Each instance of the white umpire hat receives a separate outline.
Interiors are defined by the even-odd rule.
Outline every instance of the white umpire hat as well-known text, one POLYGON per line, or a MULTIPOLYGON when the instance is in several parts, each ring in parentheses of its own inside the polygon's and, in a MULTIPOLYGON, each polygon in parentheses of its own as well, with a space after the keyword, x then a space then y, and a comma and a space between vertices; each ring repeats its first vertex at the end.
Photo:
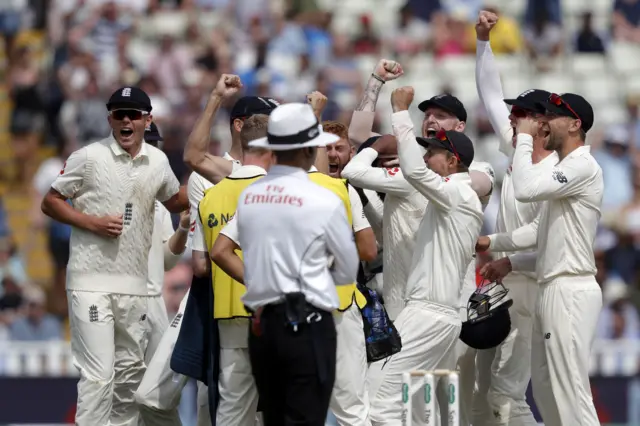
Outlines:
POLYGON ((339 137, 332 134, 323 132, 322 127, 315 116, 310 105, 301 103, 289 103, 276 107, 269 116, 267 132, 267 136, 249 142, 249 146, 256 147, 265 148, 276 151, 294 150, 309 147, 325 146, 339 141, 339 137))

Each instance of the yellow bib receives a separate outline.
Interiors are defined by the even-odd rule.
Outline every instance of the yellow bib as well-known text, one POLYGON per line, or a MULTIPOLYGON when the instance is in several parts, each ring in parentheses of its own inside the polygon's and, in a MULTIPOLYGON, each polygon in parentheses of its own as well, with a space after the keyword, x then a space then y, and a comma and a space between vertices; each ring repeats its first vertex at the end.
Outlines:
MULTIPOLYGON (((319 172, 310 172, 309 175, 311 181, 333 192, 341 199, 345 206, 349 225, 352 226, 352 217, 351 204, 348 190, 346 180, 334 178, 319 172)), ((355 283, 348 285, 342 285, 336 286, 340 302, 339 311, 345 311, 352 305, 355 294, 355 299, 358 306, 362 309, 366 304, 366 299, 357 288, 355 283)))
MULTIPOLYGON (((225 178, 216 185, 206 190, 204 196, 199 205, 199 213, 202 224, 209 253, 221 230, 235 215, 239 198, 244 189, 263 176, 255 176, 247 178, 225 178)), ((246 291, 246 287, 229 276, 213 262, 211 262, 212 282, 214 297, 214 319, 227 319, 252 316, 246 311, 241 300, 246 291)), ((242 258, 242 252, 237 249, 236 253, 242 258)))

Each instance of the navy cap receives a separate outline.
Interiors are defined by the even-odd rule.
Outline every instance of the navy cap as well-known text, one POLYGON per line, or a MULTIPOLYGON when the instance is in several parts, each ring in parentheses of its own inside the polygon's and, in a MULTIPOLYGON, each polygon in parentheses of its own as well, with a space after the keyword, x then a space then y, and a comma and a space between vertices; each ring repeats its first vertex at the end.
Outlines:
POLYGON ((143 90, 137 87, 122 87, 114 92, 111 96, 106 106, 109 111, 116 109, 130 108, 150 112, 152 109, 150 98, 143 90))
POLYGON ((545 110, 538 104, 547 100, 551 93, 545 90, 531 89, 521 93, 516 99, 504 99, 505 103, 512 106, 518 107, 527 111, 544 114, 545 110))
POLYGON ((452 131, 439 131, 436 137, 432 138, 428 138, 416 137, 417 140, 420 145, 426 148, 431 147, 435 147, 443 149, 457 155, 462 163, 468 168, 474 160, 474 149, 472 141, 462 132, 452 131))
POLYGON ((436 107, 446 111, 452 114, 461 121, 466 122, 467 118, 467 113, 465 108, 461 101, 456 97, 450 94, 442 94, 433 97, 420 103, 418 107, 423 112, 432 107, 436 107))
POLYGON ((565 93, 563 94, 551 94, 546 101, 541 102, 540 105, 544 110, 553 114, 579 119, 581 120, 581 128, 586 133, 593 126, 594 120, 594 114, 593 109, 589 102, 586 99, 579 95, 571 93, 565 93))
POLYGON ((145 142, 149 143, 153 143, 161 141, 163 141, 163 139, 156 124, 152 122, 149 128, 145 129, 144 138, 145 142))
POLYGON ((239 99, 234 105, 230 114, 231 121, 240 118, 247 118, 254 115, 261 114, 269 115, 280 103, 273 98, 253 96, 246 96, 239 99))

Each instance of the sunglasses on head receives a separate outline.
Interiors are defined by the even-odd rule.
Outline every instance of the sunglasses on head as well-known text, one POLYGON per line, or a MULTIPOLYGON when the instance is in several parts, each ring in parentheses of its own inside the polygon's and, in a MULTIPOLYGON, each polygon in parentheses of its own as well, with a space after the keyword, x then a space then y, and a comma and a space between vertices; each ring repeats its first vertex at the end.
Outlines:
POLYGON ((144 116, 150 114, 146 111, 139 110, 133 109, 117 109, 109 112, 112 118, 116 120, 123 120, 126 116, 131 120, 140 120, 144 116))
POLYGON ((460 157, 457 152, 454 145, 453 144, 448 138, 445 130, 441 129, 440 128, 436 134, 435 138, 441 141, 446 142, 451 146, 453 154, 458 160, 461 164, 461 160, 460 157))
POLYGON ((563 106, 570 111, 574 118, 579 119, 580 119, 579 115, 575 112, 569 104, 564 100, 562 98, 560 95, 554 93, 550 95, 549 100, 550 103, 559 107, 563 106))

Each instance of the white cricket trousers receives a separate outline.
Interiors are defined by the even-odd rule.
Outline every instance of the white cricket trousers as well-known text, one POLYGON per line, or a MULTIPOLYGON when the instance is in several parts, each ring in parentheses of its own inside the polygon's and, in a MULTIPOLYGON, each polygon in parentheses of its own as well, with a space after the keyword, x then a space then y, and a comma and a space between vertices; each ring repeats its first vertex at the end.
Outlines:
POLYGON ((148 330, 147 311, 148 297, 97 292, 67 290, 68 298, 72 354, 74 364, 80 373, 76 419, 76 425, 83 426, 109 425, 114 426, 128 425, 138 426, 138 408, 134 400, 134 394, 140 383, 145 372, 144 353, 147 343, 148 330))
POLYGON ((337 336, 336 365, 336 375, 330 403, 330 408, 340 426, 371 426, 369 419, 369 399, 367 385, 367 362, 365 340, 362 315, 358 306, 355 302, 342 313, 334 314, 337 336))
POLYGON ((473 426, 536 426, 537 423, 526 400, 526 392, 531 376, 531 360, 533 320, 535 312, 536 299, 539 286, 534 279, 518 274, 511 274, 503 280, 503 284, 509 291, 509 296, 514 302, 509 310, 511 322, 511 331, 505 340, 495 348, 477 351, 476 361, 477 369, 477 387, 473 401, 473 426))
POLYGON ((248 347, 248 341, 249 319, 235 319, 233 320, 219 320, 220 349, 218 385, 219 399, 216 414, 216 424, 228 426, 255 426, 259 424, 257 416, 258 394, 252 371, 248 347))
MULTIPOLYGON (((135 400, 139 406, 142 424, 149 426, 180 426, 181 422, 178 413, 178 409, 181 393, 187 382, 187 377, 173 372, 170 367, 170 362, 173 350, 178 337, 188 297, 188 292, 180 304, 178 312, 169 325, 164 331, 161 338, 156 347, 154 353, 150 354, 147 348, 147 357, 151 354, 151 359, 147 362, 148 366, 140 385, 135 395, 135 400)), ((149 312, 149 318, 159 314, 160 306, 150 307, 149 312)), ((164 312, 164 316, 167 317, 164 301, 159 297, 164 312)), ((153 304, 152 300, 150 296, 150 305, 153 304)))
POLYGON ((533 394, 545 426, 600 426, 592 398, 588 371, 591 349, 598 319, 602 306, 602 292, 594 276, 564 276, 540 285, 536 303, 532 341, 532 378, 533 394))
MULTIPOLYGON (((414 370, 455 369, 455 346, 460 334, 461 323, 457 309, 422 301, 409 301, 396 320, 395 325, 402 339, 402 350, 389 358, 371 364, 368 377, 369 393, 371 399, 370 418, 373 426, 400 426, 402 409, 402 373, 414 370)), ((414 424, 422 424, 419 412, 424 409, 424 398, 418 391, 414 396, 414 424)))

